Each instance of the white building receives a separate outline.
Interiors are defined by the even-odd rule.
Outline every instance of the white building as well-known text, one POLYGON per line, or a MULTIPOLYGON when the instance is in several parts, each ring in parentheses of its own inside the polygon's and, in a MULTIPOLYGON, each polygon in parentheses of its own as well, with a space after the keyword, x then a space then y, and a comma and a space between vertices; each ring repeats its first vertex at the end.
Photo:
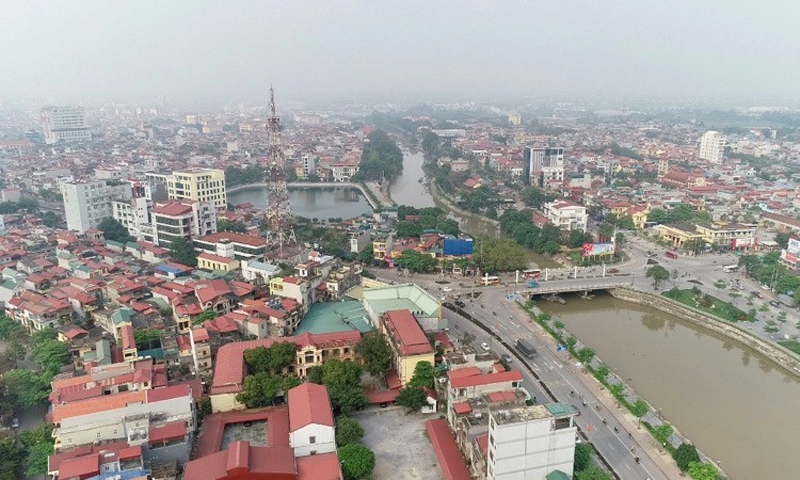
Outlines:
POLYGON ((170 201, 156 203, 152 210, 153 239, 156 244, 163 247, 167 247, 175 240, 179 238, 189 239, 205 235, 209 235, 216 232, 217 226, 216 210, 212 203, 186 200, 180 201, 170 201))
POLYGON ((112 203, 112 211, 113 217, 126 227, 131 235, 138 240, 143 240, 149 242, 154 242, 154 236, 152 224, 150 217, 150 210, 158 196, 156 192, 157 188, 154 182, 143 182, 130 180, 129 183, 131 187, 132 194, 132 198, 125 200, 114 200, 112 203))
POLYGON ((250 282, 260 282, 264 284, 268 284, 271 277, 276 276, 282 271, 281 267, 271 264, 258 261, 258 260, 253 259, 241 261, 241 270, 244 280, 250 282))
POLYGON ((557 200, 544 205, 545 214, 550 222, 566 230, 579 230, 586 233, 588 223, 588 213, 586 207, 567 201, 561 200, 557 200))
POLYGON ((722 133, 714 131, 707 131, 701 138, 700 148, 698 157, 716 164, 722 163, 726 141, 725 137, 722 133))
POLYGON ((103 219, 113 216, 112 204, 114 200, 129 201, 132 196, 132 191, 129 183, 116 181, 68 181, 60 183, 68 229, 81 232, 97 227, 103 219))
POLYGON ((573 420, 576 412, 571 405, 560 403, 543 405, 521 406, 509 408, 504 405, 493 405, 489 407, 488 455, 486 467, 486 480, 545 480, 547 475, 557 470, 566 474, 571 478, 573 473, 576 430, 573 420))
POLYGON ((563 182, 564 178, 564 148, 558 147, 527 147, 524 149, 523 166, 523 179, 529 182, 533 185, 545 187, 554 182, 563 182))
POLYGON ((211 203, 218 209, 227 209, 227 194, 225 178, 225 174, 223 170, 207 168, 193 168, 180 171, 176 171, 165 177, 168 195, 170 199, 185 199, 211 203))
POLYGON ((62 106, 63 107, 49 106, 41 109, 41 121, 44 137, 47 144, 54 144, 60 141, 69 142, 91 141, 92 137, 91 131, 86 124, 86 113, 83 108, 62 106))
POLYGON ((297 457, 327 453, 336 451, 335 436, 335 426, 330 402, 326 386, 307 382, 288 391, 290 443, 297 457))

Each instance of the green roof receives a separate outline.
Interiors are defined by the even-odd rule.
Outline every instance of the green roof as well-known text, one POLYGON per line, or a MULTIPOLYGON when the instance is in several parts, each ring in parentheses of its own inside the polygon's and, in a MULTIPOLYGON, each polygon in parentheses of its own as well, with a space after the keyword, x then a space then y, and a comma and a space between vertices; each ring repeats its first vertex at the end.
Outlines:
POLYGON ((437 299, 426 292, 415 284, 405 284, 401 285, 368 289, 364 291, 364 302, 369 304, 374 312, 379 315, 386 311, 406 309, 428 317, 438 317, 440 304, 437 299))
POLYGON ((561 417, 573 415, 577 413, 577 411, 571 404, 565 403, 550 403, 544 405, 551 414, 555 417, 561 417))
POLYGON ((570 480, 571 478, 569 475, 562 471, 558 470, 554 470, 554 471, 546 475, 545 479, 548 480, 570 480))
POLYGON ((308 332, 316 334, 356 330, 364 334, 372 330, 367 314, 360 301, 344 301, 342 302, 330 302, 313 304, 299 325, 296 335, 308 332))
POLYGON ((114 323, 117 324, 125 322, 128 323, 132 323, 134 312, 133 310, 127 307, 122 307, 112 313, 111 318, 114 323))
POLYGON ((106 240, 105 244, 107 245, 121 248, 125 245, 121 242, 116 241, 112 240, 106 240))

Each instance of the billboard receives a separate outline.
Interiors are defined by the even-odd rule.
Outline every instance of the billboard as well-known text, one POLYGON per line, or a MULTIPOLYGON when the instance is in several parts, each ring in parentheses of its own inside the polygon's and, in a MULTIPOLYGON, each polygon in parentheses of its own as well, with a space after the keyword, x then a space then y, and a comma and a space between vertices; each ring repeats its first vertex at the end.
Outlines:
POLYGON ((613 255, 614 251, 614 243, 585 243, 582 247, 582 256, 584 257, 596 255, 613 255))
POLYGON ((461 256, 473 254, 473 241, 470 239, 445 239, 444 241, 443 252, 445 256, 461 256))
POLYGON ((733 239, 731 242, 731 248, 746 248, 751 247, 755 245, 755 238, 745 238, 733 239))
POLYGON ((785 261, 790 264, 794 265, 796 264, 798 259, 797 254, 791 252, 787 250, 782 250, 781 257, 781 259, 785 261))
POLYGON ((798 239, 794 237, 793 237, 788 240, 788 242, 787 251, 791 253, 796 254, 800 253, 800 239, 798 239))

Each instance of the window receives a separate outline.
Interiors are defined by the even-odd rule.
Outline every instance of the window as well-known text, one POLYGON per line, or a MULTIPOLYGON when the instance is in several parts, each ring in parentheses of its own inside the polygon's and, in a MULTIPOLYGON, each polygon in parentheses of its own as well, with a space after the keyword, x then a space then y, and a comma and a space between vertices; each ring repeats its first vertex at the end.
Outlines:
POLYGON ((311 444, 315 444, 316 442, 316 436, 309 436, 309 443, 311 444))
POLYGON ((316 455, 317 453, 317 451, 316 450, 312 450, 311 452, 310 450, 310 455, 316 455))
POLYGON ((97 438, 100 438, 101 434, 100 432, 97 432, 96 435, 97 438))

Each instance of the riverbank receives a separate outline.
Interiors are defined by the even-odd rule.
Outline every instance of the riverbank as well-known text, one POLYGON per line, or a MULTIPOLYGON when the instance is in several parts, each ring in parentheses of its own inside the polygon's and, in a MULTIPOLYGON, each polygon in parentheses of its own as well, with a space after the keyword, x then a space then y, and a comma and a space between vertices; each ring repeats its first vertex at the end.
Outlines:
MULTIPOLYGON (((395 206, 376 184, 374 187, 367 183, 363 184, 350 182, 289 182, 286 189, 294 189, 299 190, 311 188, 316 189, 355 189, 360 191, 370 205, 373 210, 395 206), (378 194, 373 191, 377 188, 378 194)), ((227 189, 227 193, 233 193, 251 188, 268 188, 268 183, 251 183, 253 184, 240 185, 227 189)))
POLYGON ((754 350, 779 366, 788 373, 800 379, 800 359, 790 350, 782 346, 773 344, 754 336, 734 323, 727 322, 704 312, 692 308, 665 297, 626 288, 618 288, 608 291, 611 295, 618 299, 641 305, 647 306, 680 318, 754 350))

